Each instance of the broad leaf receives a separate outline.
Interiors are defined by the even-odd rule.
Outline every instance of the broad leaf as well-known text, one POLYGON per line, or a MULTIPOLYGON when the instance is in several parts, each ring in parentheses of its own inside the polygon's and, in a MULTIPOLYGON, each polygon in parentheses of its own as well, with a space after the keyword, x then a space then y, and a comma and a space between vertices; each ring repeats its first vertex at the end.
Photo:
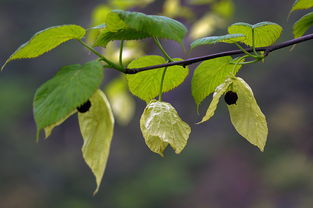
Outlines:
POLYGON ((282 31, 282 27, 279 25, 275 23, 269 22, 261 22, 254 25, 249 25, 251 24, 239 22, 234 24, 229 27, 228 28, 228 32, 231 34, 242 34, 246 36, 246 40, 240 41, 242 42, 249 46, 253 46, 253 32, 254 34, 254 46, 257 47, 264 47, 272 45, 280 36, 282 31))
MULTIPOLYGON (((114 10, 108 14, 106 20, 107 30, 102 33, 112 32, 110 33, 116 33, 117 38, 113 38, 114 34, 110 34, 112 40, 116 39, 121 40, 133 40, 140 39, 148 37, 152 37, 163 38, 173 40, 181 43, 187 32, 186 27, 181 23, 173 19, 164 16, 148 15, 138 12, 130 12, 118 10, 114 10), (133 32, 130 36, 127 32, 133 32)), ((101 42, 98 38, 97 43, 101 42)))
POLYGON ((98 46, 106 47, 109 42, 115 40, 138 40, 150 37, 150 35, 142 32, 137 32, 136 30, 130 29, 126 28, 128 29, 122 29, 116 32, 112 32, 106 29, 103 30, 98 36, 94 44, 95 47, 98 46))
POLYGON ((191 47, 192 49, 199 46, 204 45, 208 45, 217 43, 221 42, 228 43, 233 43, 237 42, 242 41, 246 38, 245 37, 243 34, 227 34, 229 35, 218 36, 214 36, 201 38, 196 40, 191 43, 191 47))
POLYGON ((97 90, 90 99, 91 105, 90 109, 84 113, 78 113, 78 117, 80 129, 84 142, 82 149, 83 157, 87 164, 91 169, 96 179, 97 186, 94 194, 97 193, 103 176, 108 159, 113 132, 114 126, 114 120, 111 108, 109 103, 105 95, 101 90, 97 90))
POLYGON ((80 39, 84 37, 85 33, 85 29, 79 26, 75 25, 64 25, 60 26, 57 26, 46 29, 39 32, 34 35, 29 41, 25 43, 16 50, 5 63, 2 67, 2 70, 7 63, 13 60, 17 59, 34 58, 39 56, 53 49, 63 43, 69 40, 74 39, 80 39))
MULTIPOLYGON (((130 74, 126 76, 128 81, 128 85, 131 92, 143 100, 147 102, 159 95, 161 80, 163 72, 165 68, 159 68, 157 69, 144 71, 136 74, 130 74)), ((166 92, 178 86, 184 81, 187 76, 189 71, 188 67, 176 66, 172 66, 167 68, 163 84, 163 92, 166 92)), ((138 68, 167 63, 163 57, 159 56, 151 55, 153 56, 144 56, 137 59, 131 62, 128 66, 129 69, 134 68, 138 68)), ((174 59, 177 60, 182 60, 180 59, 174 59)))
POLYGON ((214 114, 220 99, 222 95, 224 95, 227 90, 228 90, 229 86, 232 82, 232 79, 227 79, 227 80, 216 88, 214 94, 213 93, 213 98, 209 106, 205 115, 199 123, 202 123, 209 120, 214 114))
POLYGON ((169 103, 152 100, 146 107, 141 117, 140 122, 140 127, 146 143, 150 150, 163 156, 163 152, 169 144, 174 150, 177 155, 183 150, 187 143, 191 130, 188 124, 181 120, 174 107, 169 103))
POLYGON ((199 105, 210 93, 214 92, 215 88, 224 82, 227 78, 227 77, 233 73, 236 74, 241 67, 241 65, 237 65, 235 68, 235 65, 231 63, 233 60, 231 56, 227 56, 204 61, 195 69, 192 79, 192 83, 191 85, 192 91, 192 95, 197 105, 199 105))
POLYGON ((293 27, 293 33, 295 38, 301 37, 313 24, 313 12, 309 13, 304 16, 295 23, 293 27))
POLYGON ((82 65, 77 64, 63 67, 56 75, 41 86, 39 88, 36 92, 33 104, 34 108, 34 115, 37 126, 37 136, 41 129, 57 124, 65 118, 79 106, 88 100, 90 96, 94 93, 101 83, 103 78, 103 72, 101 64, 95 60, 82 65))
POLYGON ((238 94, 238 99, 236 104, 228 105, 228 109, 230 114, 231 121, 238 133, 246 139, 252 144, 257 146, 262 152, 267 141, 268 130, 266 120, 264 115, 260 109, 254 97, 253 93, 251 89, 245 81, 240 78, 235 78, 232 83, 232 91, 238 94))
POLYGON ((110 102, 112 107, 113 112, 118 123, 122 125, 127 125, 134 115, 135 111, 135 102, 133 98, 131 96, 128 90, 127 85, 127 81, 125 77, 119 77, 112 81, 106 86, 105 91, 110 102))
POLYGON ((312 8, 313 6, 313 0, 296 0, 294 3, 290 12, 291 14, 294 11, 299 10, 312 8))

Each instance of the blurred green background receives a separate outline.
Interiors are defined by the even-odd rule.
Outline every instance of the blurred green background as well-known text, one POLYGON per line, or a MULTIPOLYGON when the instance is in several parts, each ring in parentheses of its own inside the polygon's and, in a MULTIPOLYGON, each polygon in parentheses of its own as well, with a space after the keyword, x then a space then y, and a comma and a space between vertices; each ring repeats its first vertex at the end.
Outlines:
MULTIPOLYGON (((192 131, 187 147, 180 155, 176 155, 169 148, 165 154, 165 159, 149 151, 140 132, 139 123, 140 116, 145 106, 144 102, 136 98, 136 112, 134 118, 126 125, 116 125, 109 161, 99 193, 95 196, 91 196, 95 186, 93 175, 81 157, 82 140, 75 115, 61 126, 55 129, 51 137, 36 144, 35 139, 36 128, 32 117, 32 101, 35 90, 61 67, 66 65, 84 62, 96 58, 76 42, 72 41, 36 59, 16 61, 9 64, 0 76, 0 208, 55 208, 87 208, 91 207, 120 208, 187 208, 191 207, 196 208, 309 208, 313 207, 313 99, 312 95, 313 81, 312 40, 298 45, 291 51, 285 49, 274 52, 264 62, 245 67, 239 73, 251 86, 260 106, 267 118, 269 129, 268 143, 263 153, 239 136, 231 125, 225 104, 220 104, 214 118, 204 124, 196 125, 206 110, 210 97, 200 106, 200 116, 196 112, 196 108, 191 95, 190 82, 191 74, 185 83, 170 93, 165 94, 164 100, 176 107, 181 117, 191 125, 192 131)), ((29 0, 0 0, 0 58, 2 64, 17 47, 27 40, 36 32, 51 26, 65 24, 77 24, 87 28, 91 23, 91 12, 100 4, 106 4, 106 1, 60 0, 51 1, 29 0)), ((218 0, 201 5, 190 5, 190 1, 182 1, 180 10, 171 13, 169 2, 157 0, 141 8, 145 0, 140 5, 130 9, 151 14, 167 14, 183 22, 189 27, 199 18, 217 13, 221 17, 217 19, 203 19, 209 26, 205 32, 217 35, 226 34, 227 25, 240 21, 253 24, 262 21, 276 22, 285 28, 279 42, 292 38, 292 25, 303 13, 299 11, 286 20, 294 0, 233 0, 234 9, 220 11, 213 6, 218 0)), ((185 53, 177 44, 170 41, 162 41, 170 55, 185 58, 231 49, 232 47, 224 44, 198 48, 191 53, 185 53)), ((148 54, 159 54, 157 48, 153 46, 149 40, 143 40, 143 51, 148 54)), ((107 69, 104 85, 120 74, 107 69)), ((186 38, 186 45, 192 41, 192 35, 186 38)), ((131 3, 136 1, 118 1, 131 3)))

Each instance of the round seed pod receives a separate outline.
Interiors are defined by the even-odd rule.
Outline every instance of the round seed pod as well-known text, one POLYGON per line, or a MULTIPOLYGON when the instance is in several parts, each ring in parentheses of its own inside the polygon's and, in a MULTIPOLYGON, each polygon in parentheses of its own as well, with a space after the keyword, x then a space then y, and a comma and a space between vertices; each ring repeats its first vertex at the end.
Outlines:
POLYGON ((228 93, 227 91, 224 97, 224 99, 228 106, 229 105, 236 104, 237 100, 238 100, 238 96, 237 93, 236 93, 232 91, 228 91, 228 93))
POLYGON ((81 105, 82 106, 77 107, 77 111, 81 113, 85 113, 86 112, 90 109, 91 105, 91 103, 88 99, 88 101, 81 105))

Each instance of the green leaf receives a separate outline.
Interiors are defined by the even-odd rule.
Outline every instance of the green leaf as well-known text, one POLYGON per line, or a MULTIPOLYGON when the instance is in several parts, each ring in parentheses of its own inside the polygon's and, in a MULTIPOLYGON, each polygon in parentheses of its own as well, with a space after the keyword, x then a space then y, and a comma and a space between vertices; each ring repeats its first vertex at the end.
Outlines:
POLYGON ((196 40, 191 43, 191 49, 192 49, 199 46, 204 45, 208 45, 217 43, 221 42, 228 43, 233 43, 237 42, 242 41, 246 38, 245 37, 243 34, 226 34, 228 35, 218 36, 214 36, 201 38, 196 40))
POLYGON ((195 101, 198 106, 208 95, 214 92, 215 88, 224 82, 232 73, 236 74, 241 67, 241 65, 237 65, 235 68, 235 65, 230 63, 233 61, 232 56, 224 56, 226 57, 221 57, 205 61, 202 62, 195 70, 192 79, 191 87, 192 89, 192 95, 195 101))
POLYGON ((131 96, 128 90, 127 85, 127 81, 125 77, 119 77, 112 81, 106 86, 105 91, 110 102, 112 107, 113 113, 115 116, 118 123, 122 125, 127 125, 133 117, 135 112, 135 102, 134 100, 131 96))
POLYGON ((37 33, 27 42, 25 43, 16 50, 5 63, 1 69, 2 71, 7 63, 13 60, 17 59, 34 58, 39 56, 53 49, 63 43, 69 40, 74 39, 79 39, 83 38, 86 32, 84 28, 76 25, 64 25, 58 26, 48 28, 37 33))
MULTIPOLYGON (((108 31, 114 33, 121 31, 119 30, 133 31, 131 36, 133 39, 135 34, 141 38, 134 38, 136 39, 140 39, 147 36, 152 37, 163 38, 173 40, 181 43, 187 32, 186 27, 181 23, 173 19, 164 16, 148 15, 138 12, 130 12, 118 10, 114 10, 107 15, 106 23, 108 31)), ((126 40, 130 37, 125 33, 118 33, 120 40, 126 40)))
POLYGON ((101 83, 103 78, 103 73, 102 66, 98 61, 93 61, 80 66, 79 64, 66 66, 60 69, 58 73, 51 79, 37 89, 33 103, 34 109, 34 115, 37 126, 37 137, 41 129, 42 129, 58 123, 65 118, 79 106, 86 102, 90 97, 94 93, 101 83))
POLYGON ((308 9, 313 7, 313 0, 296 0, 294 3, 290 12, 291 14, 294 11, 299 10, 308 9))
POLYGON ((188 124, 181 120, 174 107, 169 103, 152 100, 146 107, 141 117, 140 122, 140 127, 144 138, 146 143, 150 150, 163 156, 163 152, 168 145, 169 144, 174 150, 177 155, 185 148, 191 129, 188 124))
POLYGON ((90 99, 91 105, 90 109, 84 113, 78 113, 78 117, 80 129, 84 142, 82 149, 83 157, 87 164, 91 169, 96 179, 97 186, 94 195, 98 192, 99 188, 105 169, 108 159, 113 132, 114 126, 114 119, 110 105, 105 95, 101 90, 97 90, 90 99))
POLYGON ((106 29, 103 30, 98 36, 94 44, 93 44, 95 47, 98 46, 106 47, 109 42, 115 40, 140 40, 151 36, 142 32, 138 32, 135 30, 127 28, 128 29, 122 29, 116 32, 111 32, 106 29))
POLYGON ((257 47, 264 47, 272 45, 280 36, 282 31, 282 27, 279 25, 275 23, 269 22, 261 22, 254 25, 249 25, 251 24, 245 23, 240 22, 238 23, 232 24, 228 29, 229 34, 242 34, 246 36, 246 40, 240 41, 242 42, 249 46, 253 46, 253 33, 254 32, 255 45, 254 46, 257 47))
POLYGON ((295 23, 293 27, 293 33, 295 38, 301 37, 313 24, 313 12, 309 13, 304 16, 295 23))
POLYGON ((214 94, 213 93, 213 98, 209 106, 205 115, 199 123, 202 123, 209 120, 214 114, 220 99, 222 95, 224 95, 226 91, 227 91, 229 87, 232 82, 232 79, 227 79, 227 80, 216 88, 214 94))
POLYGON ((238 97, 236 104, 228 105, 228 109, 230 114, 231 121, 238 133, 246 139, 252 144, 257 146, 261 151, 264 151, 264 147, 266 143, 268 132, 268 130, 265 116, 260 109, 254 97, 252 90, 244 80, 240 78, 237 78, 233 80, 231 87, 233 92, 237 93, 238 97))
MULTIPOLYGON (((156 68, 158 69, 144 71, 136 74, 132 74, 126 75, 128 81, 128 85, 131 92, 143 100, 147 102, 159 95, 161 80, 164 68, 156 68)), ((172 66, 167 68, 163 84, 163 92, 167 92, 180 85, 184 81, 187 76, 189 71, 188 67, 176 66, 172 66)), ((166 63, 166 60, 160 56, 153 55, 151 56, 144 56, 137 59, 131 62, 128 66, 129 69, 133 68, 137 68, 144 67, 166 63)), ((177 61, 182 59, 173 59, 177 61)))

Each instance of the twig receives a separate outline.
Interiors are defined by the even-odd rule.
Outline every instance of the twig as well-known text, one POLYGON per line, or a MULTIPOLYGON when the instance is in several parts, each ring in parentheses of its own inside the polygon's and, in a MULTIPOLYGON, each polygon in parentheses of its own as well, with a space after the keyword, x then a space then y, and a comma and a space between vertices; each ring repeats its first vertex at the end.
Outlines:
MULTIPOLYGON (((124 73, 129 74, 133 74, 144 71, 159 68, 168 67, 176 65, 179 65, 184 67, 195 63, 203 61, 220 57, 235 55, 241 54, 245 53, 241 50, 230 50, 232 51, 228 51, 197 57, 188 59, 180 61, 171 62, 163 64, 149 66, 147 67, 138 68, 126 69, 124 73)), ((289 40, 281 43, 266 47, 262 47, 256 48, 256 51, 264 51, 264 56, 268 56, 271 52, 290 46, 313 39, 313 33, 306 35, 299 38, 289 40)), ((247 48, 249 49, 244 49, 248 52, 253 52, 253 48, 247 48)))

